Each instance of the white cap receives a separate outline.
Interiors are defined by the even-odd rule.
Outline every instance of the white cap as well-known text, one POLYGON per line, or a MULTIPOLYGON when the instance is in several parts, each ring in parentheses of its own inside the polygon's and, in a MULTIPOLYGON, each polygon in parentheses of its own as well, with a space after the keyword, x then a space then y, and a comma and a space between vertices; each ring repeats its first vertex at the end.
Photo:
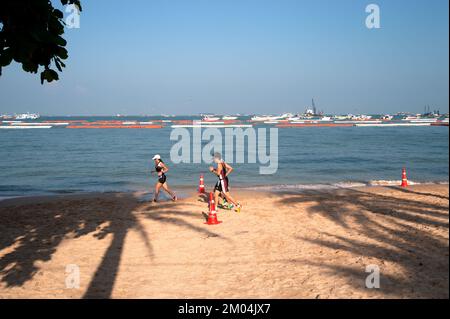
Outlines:
POLYGON ((162 157, 158 154, 156 155, 151 159, 154 160, 158 160, 156 159, 160 160, 161 158, 162 157))

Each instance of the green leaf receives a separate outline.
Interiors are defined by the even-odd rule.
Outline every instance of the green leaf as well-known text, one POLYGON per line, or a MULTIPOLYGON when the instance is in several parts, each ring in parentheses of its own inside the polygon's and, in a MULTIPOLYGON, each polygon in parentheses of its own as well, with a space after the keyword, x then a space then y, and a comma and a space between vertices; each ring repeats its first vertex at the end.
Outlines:
POLYGON ((58 19, 63 19, 64 15, 63 14, 60 10, 56 9, 55 10, 54 8, 53 13, 58 19))
POLYGON ((56 66, 60 73, 61 71, 62 73, 62 66, 59 59, 57 58, 55 58, 54 61, 56 66))
POLYGON ((42 84, 44 79, 45 80, 49 83, 59 79, 59 76, 57 72, 51 69, 45 69, 41 74, 41 82, 42 84))
POLYGON ((31 62, 23 62, 22 64, 22 68, 25 72, 36 73, 37 73, 38 69, 38 64, 31 62))
POLYGON ((55 39, 55 43, 60 46, 65 46, 67 45, 67 41, 63 38, 59 36, 56 36, 55 39))
POLYGON ((62 47, 58 47, 58 49, 56 53, 57 56, 64 60, 68 58, 68 53, 66 49, 62 47))
POLYGON ((0 66, 3 67, 7 66, 11 63, 13 58, 12 51, 9 47, 8 49, 6 49, 1 52, 0 53, 0 66))

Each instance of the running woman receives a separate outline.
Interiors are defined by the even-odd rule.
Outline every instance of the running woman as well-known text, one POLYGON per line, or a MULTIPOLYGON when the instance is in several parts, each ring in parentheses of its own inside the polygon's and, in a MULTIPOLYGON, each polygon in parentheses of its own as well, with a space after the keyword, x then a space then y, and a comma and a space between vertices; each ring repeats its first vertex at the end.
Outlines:
POLYGON ((155 186, 155 192, 153 201, 157 203, 158 199, 161 187, 170 195, 173 201, 174 201, 178 200, 174 192, 168 187, 166 174, 169 170, 168 168, 161 159, 161 155, 155 155, 152 159, 155 163, 155 171, 152 171, 152 173, 156 172, 158 175, 158 181, 155 186))
POLYGON ((223 160, 220 153, 214 153, 214 163, 217 164, 217 168, 210 167, 210 172, 211 172, 218 176, 218 180, 215 186, 215 191, 214 193, 215 197, 215 201, 217 204, 221 193, 229 203, 232 203, 237 213, 241 210, 241 206, 238 202, 234 200, 229 191, 229 181, 228 176, 233 170, 233 168, 223 160))

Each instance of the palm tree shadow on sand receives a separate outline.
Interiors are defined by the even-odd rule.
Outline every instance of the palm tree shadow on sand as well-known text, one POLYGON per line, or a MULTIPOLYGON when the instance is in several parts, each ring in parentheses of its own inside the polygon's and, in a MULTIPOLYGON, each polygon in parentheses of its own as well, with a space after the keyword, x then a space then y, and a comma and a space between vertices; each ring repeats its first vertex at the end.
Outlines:
POLYGON ((130 195, 124 195, 118 194, 119 197, 128 196, 129 198, 102 199, 94 198, 87 200, 70 199, 70 203, 61 209, 59 201, 45 203, 45 211, 38 202, 34 205, 18 206, 10 206, 4 205, 0 207, 0 251, 7 248, 12 250, 0 258, 0 280, 5 283, 7 287, 20 287, 33 278, 40 270, 36 263, 50 261, 60 244, 67 236, 76 238, 88 235, 94 236, 99 240, 103 240, 108 236, 112 236, 111 243, 105 252, 85 293, 83 298, 111 298, 117 276, 127 233, 131 230, 136 230, 147 248, 151 259, 153 258, 153 251, 150 239, 137 217, 136 210, 143 211, 145 217, 158 223, 172 224, 178 227, 186 228, 210 237, 222 237, 201 227, 190 223, 180 217, 187 216, 197 216, 201 218, 203 215, 177 210, 178 203, 164 202, 153 205, 139 202, 130 195), (106 208, 100 211, 93 211, 91 207, 94 202, 98 206, 106 208))
MULTIPOLYGON (((449 224, 448 205, 429 204, 409 199, 404 199, 362 191, 355 189, 345 189, 342 193, 306 191, 301 194, 285 193, 286 197, 279 201, 279 205, 290 205, 298 203, 314 203, 307 211, 311 216, 318 214, 326 218, 345 231, 357 230, 359 237, 364 239, 355 239, 345 235, 338 235, 324 231, 315 239, 297 236, 296 239, 338 251, 344 251, 360 256, 400 266, 403 274, 398 276, 388 275, 381 275, 382 285, 380 292, 393 296, 429 298, 448 298, 449 251, 448 238, 440 237, 432 234, 431 230, 436 229, 448 232, 449 224)), ((367 275, 364 268, 353 267, 348 265, 338 265, 330 263, 318 263, 311 260, 301 260, 300 262, 323 269, 335 275, 347 276, 349 285, 353 285, 355 289, 365 289, 364 280, 367 275)), ((437 198, 446 197, 435 194, 419 193, 423 196, 431 196, 437 198)), ((412 190, 400 190, 414 194, 412 190)))

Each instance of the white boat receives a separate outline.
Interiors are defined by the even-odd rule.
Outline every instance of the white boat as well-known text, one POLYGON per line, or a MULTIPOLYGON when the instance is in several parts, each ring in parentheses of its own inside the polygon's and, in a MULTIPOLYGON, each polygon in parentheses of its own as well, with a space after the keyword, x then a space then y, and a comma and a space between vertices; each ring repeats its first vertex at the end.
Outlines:
POLYGON ((338 121, 343 120, 347 120, 349 119, 348 115, 334 115, 333 118, 333 120, 337 120, 338 121))
POLYGON ((207 115, 205 115, 204 117, 203 115, 202 121, 209 122, 219 121, 221 118, 219 117, 207 115))
POLYGON ((383 115, 381 118, 381 120, 389 121, 393 119, 393 116, 392 116, 388 114, 387 115, 383 115))
POLYGON ((236 116, 224 116, 223 115, 222 120, 236 120, 239 118, 236 116))
POLYGON ((16 120, 34 120, 40 118, 40 115, 36 113, 32 113, 26 112, 28 113, 18 114, 15 117, 16 120))
POLYGON ((283 119, 279 116, 255 116, 251 118, 251 121, 258 122, 275 121, 283 119))
POLYGON ((420 119, 420 114, 416 114, 418 115, 409 115, 403 118, 402 117, 402 121, 407 121, 416 120, 420 119))
POLYGON ((251 121, 258 122, 273 121, 278 119, 278 117, 266 116, 253 116, 251 119, 251 121))
POLYGON ((411 123, 434 123, 438 121, 438 119, 436 118, 422 118, 418 119, 410 120, 411 123))
POLYGON ((286 113, 279 116, 266 115, 260 116, 253 116, 251 119, 251 121, 258 122, 266 122, 283 120, 287 120, 294 117, 295 116, 291 113, 286 113))

